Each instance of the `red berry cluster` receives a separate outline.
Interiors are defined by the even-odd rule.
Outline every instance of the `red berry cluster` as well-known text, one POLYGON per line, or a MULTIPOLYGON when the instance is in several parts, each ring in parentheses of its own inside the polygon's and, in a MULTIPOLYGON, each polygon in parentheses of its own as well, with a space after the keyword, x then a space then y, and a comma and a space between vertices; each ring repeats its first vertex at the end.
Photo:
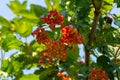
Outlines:
POLYGON ((62 72, 58 72, 57 76, 62 77, 62 80, 71 80, 71 78, 67 76, 62 72))
POLYGON ((40 52, 40 64, 42 64, 43 64, 47 62, 48 65, 49 63, 49 62, 58 60, 62 61, 66 61, 67 51, 66 46, 60 41, 52 41, 54 40, 51 41, 46 44, 47 48, 47 49, 40 52), (41 62, 42 60, 42 63, 41 62))
POLYGON ((62 37, 58 40, 57 41, 50 38, 48 34, 45 33, 45 29, 44 29, 42 25, 42 27, 38 27, 32 34, 34 36, 36 36, 37 40, 37 41, 40 45, 41 43, 45 45, 47 49, 40 52, 40 58, 39 63, 42 64, 50 64, 53 60, 54 62, 58 60, 61 61, 66 61, 67 53, 67 51, 65 43, 69 45, 79 44, 83 42, 84 38, 80 33, 79 35, 77 29, 71 26, 64 26, 63 21, 64 21, 64 17, 58 12, 55 10, 51 10, 47 16, 42 18, 42 20, 45 24, 46 22, 52 30, 54 29, 56 24, 61 25, 62 29, 62 37))
POLYGON ((44 43, 42 44, 47 44, 45 43, 50 41, 50 37, 46 34, 43 32, 45 31, 44 28, 40 27, 38 27, 33 33, 32 31, 32 35, 35 36, 36 34, 37 41, 39 44, 44 43))
POLYGON ((80 34, 79 35, 77 29, 71 26, 64 26, 66 27, 62 28, 62 36, 61 40, 63 43, 67 43, 68 45, 75 44, 80 44, 84 41, 84 37, 80 34))
POLYGON ((88 80, 108 80, 108 79, 107 75, 105 71, 94 68, 93 68, 92 72, 91 72, 89 77, 88 80))
POLYGON ((55 10, 51 10, 47 16, 46 17, 42 17, 42 21, 45 23, 47 23, 52 30, 54 29, 56 24, 61 25, 61 27, 64 27, 63 23, 64 19, 64 16, 63 16, 58 12, 55 10))

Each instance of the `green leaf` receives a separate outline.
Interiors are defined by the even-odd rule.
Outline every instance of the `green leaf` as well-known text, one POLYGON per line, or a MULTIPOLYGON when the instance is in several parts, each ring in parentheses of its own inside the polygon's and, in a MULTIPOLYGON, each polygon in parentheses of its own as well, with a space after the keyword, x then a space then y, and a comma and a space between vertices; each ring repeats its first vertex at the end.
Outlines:
POLYGON ((18 80, 39 80, 39 75, 31 74, 27 74, 29 75, 24 75, 18 80))
POLYGON ((115 0, 113 1, 117 4, 117 8, 120 7, 120 0, 115 0))
MULTIPOLYGON (((26 9, 27 3, 25 0, 23 3, 21 3, 18 1, 11 1, 11 3, 12 4, 8 5, 11 10, 16 14, 20 16, 27 17, 25 18, 32 19, 38 19, 36 16, 35 12, 31 9, 29 10, 26 9)), ((41 11, 40 8, 39 11, 41 11)), ((31 6, 31 8, 32 8, 32 7, 31 6)), ((44 10, 45 10, 45 9, 44 8, 44 10)), ((38 14, 39 14, 39 13, 38 12, 38 14)))
POLYGON ((22 66, 20 62, 16 61, 12 61, 13 69, 15 73, 18 73, 20 69, 22 66), (15 66, 14 67, 14 65, 15 65, 15 66))
POLYGON ((47 4, 47 9, 49 10, 53 10, 52 9, 51 1, 49 0, 45 0, 46 6, 47 4))
POLYGON ((22 42, 20 40, 16 39, 14 35, 10 34, 6 36, 2 41, 2 47, 4 51, 6 51, 14 49, 20 49, 20 47, 22 44, 22 42))
POLYGON ((34 12, 35 15, 39 18, 41 18, 39 17, 48 11, 46 8, 39 5, 32 4, 30 5, 31 7, 31 11, 34 12))
POLYGON ((75 61, 76 62, 78 60, 79 56, 79 49, 77 45, 74 45, 71 50, 71 48, 68 49, 68 53, 67 60, 69 62, 74 62, 75 61))
POLYGON ((10 27, 10 24, 8 20, 1 16, 0 17, 0 24, 1 26, 10 27))
POLYGON ((108 61, 109 63, 110 61, 109 57, 105 56, 106 55, 102 55, 98 57, 97 60, 97 64, 100 66, 104 66, 108 65, 108 61))
POLYGON ((114 3, 113 0, 104 0, 101 10, 102 14, 106 14, 106 12, 109 12, 112 8, 114 3))
POLYGON ((51 74, 53 72, 54 68, 47 68, 47 69, 41 72, 39 78, 40 80, 45 80, 46 79, 47 75, 51 74), (45 79, 44 79, 44 78, 45 78, 45 79))
POLYGON ((42 51, 42 50, 46 49, 46 46, 43 44, 38 44, 35 40, 31 42, 30 46, 31 46, 33 51, 38 52, 42 51))
POLYGON ((4 59, 2 62, 2 68, 1 69, 9 74, 11 73, 11 71, 13 68, 12 64, 9 63, 11 62, 7 59, 4 59))
POLYGON ((14 21, 16 28, 16 32, 21 36, 26 37, 30 35, 31 34, 33 25, 34 25, 36 24, 29 19, 23 18, 20 19, 15 19, 14 21))
POLYGON ((7 66, 8 68, 9 63, 8 59, 4 60, 2 62, 2 70, 6 70, 7 66))
POLYGON ((120 20, 115 20, 114 24, 120 27, 120 20))
POLYGON ((0 33, 1 33, 3 37, 8 35, 9 34, 13 34, 13 32, 8 29, 10 28, 3 27, 0 29, 0 33))
POLYGON ((17 14, 26 18, 31 19, 36 19, 34 20, 38 19, 34 13, 35 12, 33 12, 29 10, 22 10, 17 13, 17 14))
POLYGON ((53 9, 61 10, 59 9, 61 9, 60 2, 61 1, 56 0, 52 0, 53 5, 53 9))
POLYGON ((22 10, 26 10, 27 2, 28 1, 23 1, 25 2, 21 3, 17 0, 13 0, 15 1, 10 1, 10 4, 7 6, 16 14, 22 10))

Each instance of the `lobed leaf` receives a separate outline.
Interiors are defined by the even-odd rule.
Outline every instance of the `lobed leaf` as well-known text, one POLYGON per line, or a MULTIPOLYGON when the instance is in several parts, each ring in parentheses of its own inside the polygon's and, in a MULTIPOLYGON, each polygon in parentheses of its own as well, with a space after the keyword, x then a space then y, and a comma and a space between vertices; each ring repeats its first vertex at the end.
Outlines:
POLYGON ((20 40, 16 39, 14 35, 10 34, 6 36, 2 41, 2 47, 4 51, 6 51, 14 49, 20 49, 22 47, 19 47, 23 44, 22 43, 20 40))
POLYGON ((28 1, 23 1, 25 2, 21 3, 17 0, 13 0, 15 1, 10 1, 10 4, 7 6, 16 14, 22 10, 26 10, 27 2, 28 1))
POLYGON ((31 74, 27 74, 29 75, 24 75, 18 80, 39 80, 39 75, 31 74))
POLYGON ((41 16, 42 15, 48 11, 46 8, 39 5, 31 4, 30 7, 31 5, 31 10, 35 15, 36 17, 40 18, 41 16))
POLYGON ((1 16, 0 17, 0 25, 6 27, 10 27, 10 22, 5 18, 1 16))

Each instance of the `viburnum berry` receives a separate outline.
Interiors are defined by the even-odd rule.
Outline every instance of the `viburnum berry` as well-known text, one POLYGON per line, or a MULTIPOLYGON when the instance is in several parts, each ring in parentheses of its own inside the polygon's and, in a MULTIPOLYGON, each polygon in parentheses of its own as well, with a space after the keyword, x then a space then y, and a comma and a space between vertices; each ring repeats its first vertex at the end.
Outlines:
POLYGON ((62 61, 66 61, 67 53, 66 45, 60 41, 53 41, 55 40, 48 42, 46 45, 47 49, 40 52, 40 59, 45 61, 49 61, 47 60, 52 61, 56 61, 57 60, 62 61))
POLYGON ((67 76, 62 72, 58 72, 57 76, 62 77, 62 80, 71 80, 71 78, 67 76))
POLYGON ((40 27, 38 27, 33 33, 32 31, 32 35, 35 36, 36 36, 37 40, 37 41, 40 45, 41 43, 45 44, 45 43, 50 41, 51 40, 49 36, 43 32, 45 31, 44 28, 40 27))
POLYGON ((58 72, 57 76, 61 77, 64 76, 64 73, 60 72, 58 72))
POLYGON ((54 29, 56 24, 61 25, 61 27, 64 27, 63 20, 64 22, 64 16, 62 15, 58 12, 56 11, 58 10, 51 10, 47 16, 45 17, 43 17, 41 18, 44 23, 47 23, 52 30, 54 29))
POLYGON ((99 69, 93 68, 92 71, 89 76, 88 80, 108 80, 108 77, 105 71, 99 69))
POLYGON ((75 44, 80 44, 84 41, 84 37, 80 34, 79 35, 77 29, 71 26, 64 26, 66 27, 62 28, 62 35, 61 40, 63 43, 67 43, 68 45, 75 44))

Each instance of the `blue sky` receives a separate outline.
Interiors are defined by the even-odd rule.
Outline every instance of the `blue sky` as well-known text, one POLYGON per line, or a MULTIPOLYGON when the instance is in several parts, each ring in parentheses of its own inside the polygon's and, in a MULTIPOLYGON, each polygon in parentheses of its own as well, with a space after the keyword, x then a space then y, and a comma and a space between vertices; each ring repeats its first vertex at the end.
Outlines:
MULTIPOLYGON (((7 3, 8 5, 11 0, 0 0, 0 16, 4 16, 6 18, 10 20, 14 17, 16 16, 11 12, 11 11, 7 5, 7 3)), ((41 5, 45 7, 45 5, 44 0, 27 0, 28 4, 27 8, 29 8, 30 4, 36 4, 41 5)), ((24 0, 18 0, 21 2, 26 1, 24 0)))

